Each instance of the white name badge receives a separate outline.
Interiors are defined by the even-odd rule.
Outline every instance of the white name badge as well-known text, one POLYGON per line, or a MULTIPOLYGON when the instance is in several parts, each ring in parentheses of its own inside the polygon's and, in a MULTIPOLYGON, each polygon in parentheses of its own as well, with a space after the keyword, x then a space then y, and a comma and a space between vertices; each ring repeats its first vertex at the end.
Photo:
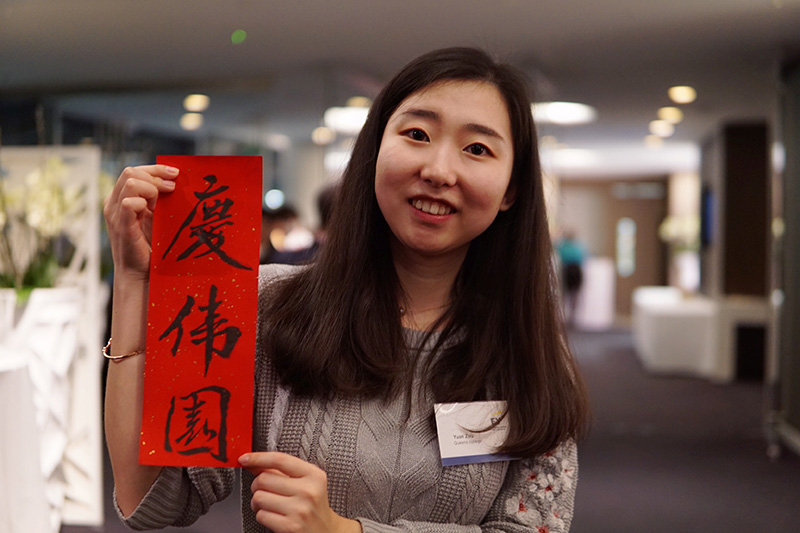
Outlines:
POLYGON ((447 466, 508 460, 509 456, 497 453, 497 449, 503 444, 508 432, 508 422, 505 418, 495 427, 487 431, 483 431, 502 416, 508 406, 506 401, 485 401, 483 402, 451 403, 434 404, 434 408, 442 465, 447 466))

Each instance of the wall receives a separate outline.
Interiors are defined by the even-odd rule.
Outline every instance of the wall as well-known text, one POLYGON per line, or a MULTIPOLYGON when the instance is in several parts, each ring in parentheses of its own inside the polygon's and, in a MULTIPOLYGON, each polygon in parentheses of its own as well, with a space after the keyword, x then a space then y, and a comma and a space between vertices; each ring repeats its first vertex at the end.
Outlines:
POLYGON ((703 192, 702 203, 705 241, 702 256, 702 275, 701 286, 704 292, 713 297, 728 295, 740 295, 763 297, 767 295, 769 175, 768 127, 765 121, 726 123, 704 141, 701 171, 703 192))

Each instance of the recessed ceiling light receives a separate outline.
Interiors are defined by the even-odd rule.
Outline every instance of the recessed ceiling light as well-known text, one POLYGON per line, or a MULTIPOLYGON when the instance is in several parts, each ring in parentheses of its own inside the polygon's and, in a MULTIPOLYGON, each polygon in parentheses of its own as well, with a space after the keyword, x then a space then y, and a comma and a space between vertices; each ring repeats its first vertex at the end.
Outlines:
POLYGON ((203 122, 203 115, 199 113, 185 113, 180 120, 180 124, 181 128, 187 131, 194 131, 198 129, 202 126, 203 122))
POLYGON ((662 107, 658 110, 657 115, 659 119, 664 120, 672 124, 677 124, 681 122, 683 118, 683 111, 676 107, 670 106, 662 107))
POLYGON ((335 131, 330 128, 323 126, 321 126, 314 129, 312 133, 312 141, 316 144, 322 146, 328 145, 335 139, 336 135, 335 131))
POLYGON ((695 88, 688 86, 675 86, 668 89, 668 94, 671 100, 679 104, 687 104, 695 101, 697 94, 695 88))
POLYGON ((664 120, 654 120, 649 123, 649 130, 651 134, 656 135, 660 137, 667 137, 671 136, 674 132, 674 126, 670 123, 664 120))
POLYGON ((346 105, 348 107, 363 107, 367 108, 371 106, 371 101, 369 98, 362 96, 353 96, 347 100, 346 105))
POLYGON ((191 112, 201 112, 205 111, 208 107, 210 102, 210 98, 206 95, 202 94, 191 94, 186 96, 183 102, 183 105, 186 111, 191 112))
POLYGON ((596 120, 597 114, 595 108, 585 104, 573 102, 543 102, 532 104, 531 108, 536 122, 541 123, 547 123, 563 125, 573 125, 589 123, 596 120))
POLYGON ((323 121, 325 126, 343 134, 354 135, 358 134, 365 122, 369 111, 369 108, 357 107, 331 107, 324 112, 323 121))

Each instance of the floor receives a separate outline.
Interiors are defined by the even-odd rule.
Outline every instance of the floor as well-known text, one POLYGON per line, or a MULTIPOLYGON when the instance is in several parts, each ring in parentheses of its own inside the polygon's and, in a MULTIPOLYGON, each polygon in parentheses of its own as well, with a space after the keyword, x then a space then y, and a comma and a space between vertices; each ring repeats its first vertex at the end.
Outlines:
POLYGON ((573 333, 570 339, 589 387, 594 414, 593 431, 580 448, 580 475, 572 533, 674 532, 678 531, 783 533, 800 532, 800 458, 787 451, 776 463, 767 459, 764 426, 765 396, 760 382, 747 382, 722 385, 687 377, 650 376, 644 373, 635 354, 629 331, 599 334, 573 333))
MULTIPOLYGON (((767 459, 763 425, 764 396, 760 382, 748 382, 720 385, 693 378, 646 375, 639 364, 628 330, 602 333, 572 332, 570 339, 589 387, 594 416, 591 434, 580 446, 580 471, 572 533, 673 533, 677 531, 780 533, 800 532, 800 457, 786 451, 776 463, 767 459)), ((234 496, 216 506, 211 512, 189 528, 167 528, 164 532, 211 533, 239 531, 240 518, 238 497, 234 496)), ((62 533, 118 533, 127 530, 114 515, 108 498, 106 528, 62 527, 62 533)))

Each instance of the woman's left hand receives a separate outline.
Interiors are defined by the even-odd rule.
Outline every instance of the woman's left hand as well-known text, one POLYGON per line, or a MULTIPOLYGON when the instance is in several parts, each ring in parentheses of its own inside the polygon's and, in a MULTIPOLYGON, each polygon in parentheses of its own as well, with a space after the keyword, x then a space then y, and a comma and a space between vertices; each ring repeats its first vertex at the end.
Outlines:
POLYGON ((293 456, 278 452, 253 452, 240 456, 239 463, 255 476, 251 489, 253 496, 251 500, 251 509, 255 512, 258 523, 277 533, 326 533, 331 532, 352 533, 361 533, 361 526, 359 522, 347 519, 335 513, 329 506, 326 473, 318 467, 293 456))

